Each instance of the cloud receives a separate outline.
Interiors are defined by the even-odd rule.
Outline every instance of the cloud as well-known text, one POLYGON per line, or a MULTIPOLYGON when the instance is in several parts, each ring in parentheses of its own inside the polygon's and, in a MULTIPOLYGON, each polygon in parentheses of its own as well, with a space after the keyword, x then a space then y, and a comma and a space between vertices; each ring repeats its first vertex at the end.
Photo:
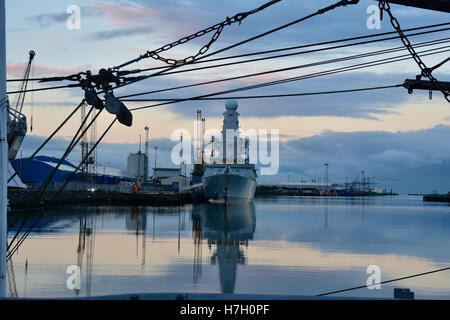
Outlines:
MULTIPOLYGON (((47 75, 56 75, 60 76, 72 74, 77 73, 87 67, 67 68, 62 68, 53 66, 37 65, 32 66, 35 76, 40 75, 38 76, 47 75)), ((15 63, 7 63, 7 72, 8 78, 15 77, 22 77, 26 66, 25 64, 15 63)))
MULTIPOLYGON (((58 12, 54 13, 44 13, 25 17, 25 21, 38 26, 38 27, 43 28, 53 26, 51 25, 66 23, 67 19, 72 15, 72 13, 62 12, 58 12)), ((94 6, 80 6, 81 18, 98 16, 102 15, 102 11, 94 6)))
MULTIPOLYGON (((125 170, 127 169, 127 159, 129 154, 138 152, 139 148, 139 143, 105 143, 101 142, 98 147, 98 164, 125 170)), ((172 141, 169 139, 153 139, 149 141, 149 165, 152 169, 154 165, 154 147, 158 146, 157 157, 157 167, 176 167, 171 160, 171 152, 177 141, 172 141)), ((54 157, 61 157, 73 137, 57 137, 50 140, 50 141, 39 154, 54 157)), ((18 156, 20 159, 22 151, 23 157, 28 157, 45 141, 46 137, 37 136, 28 134, 25 138, 18 156)), ((78 144, 68 158, 73 164, 78 164, 81 160, 81 150, 78 144)), ((144 142, 141 146, 141 151, 144 152, 144 142)))
POLYGON ((393 149, 389 149, 380 154, 373 155, 369 157, 369 160, 375 161, 383 164, 389 166, 393 167, 397 166, 400 167, 405 166, 409 168, 418 168, 421 166, 429 164, 430 165, 439 165, 443 161, 439 162, 431 160, 427 161, 422 155, 412 152, 393 149))
POLYGON ((92 5, 93 8, 100 14, 106 18, 116 26, 123 28, 128 28, 133 27, 137 25, 145 25, 149 23, 153 19, 161 15, 161 13, 159 9, 152 8, 148 6, 143 6, 135 4, 129 2, 123 3, 100 2, 92 5))
POLYGON ((163 3, 157 5, 146 2, 140 4, 136 2, 100 2, 92 4, 91 8, 96 14, 105 18, 108 23, 116 29, 110 32, 106 31, 97 32, 86 39, 104 40, 108 40, 120 37, 142 34, 147 34, 151 40, 156 42, 163 38, 164 44, 176 39, 167 39, 167 35, 172 36, 180 37, 196 31, 193 27, 198 22, 187 14, 175 4, 171 3, 167 4, 163 3), (156 27, 160 30, 164 30, 164 32, 156 31, 156 27), (180 15, 183 15, 183 19, 179 19, 180 15))
MULTIPOLYGON (((70 54, 62 55, 55 50, 46 50, 47 66, 37 66, 36 76, 48 74, 70 74, 93 67, 73 67, 84 62, 98 63, 95 68, 114 65, 118 62, 127 61, 142 53, 214 24, 227 16, 257 7, 258 1, 230 1, 220 2, 206 0, 190 1, 137 0, 131 1, 96 1, 82 8, 82 17, 96 17, 84 22, 80 33, 72 32, 76 40, 83 39, 83 43, 66 38, 66 28, 39 31, 40 35, 46 38, 45 43, 51 38, 63 39, 70 54), (143 48, 130 58, 126 48, 143 48), (64 69, 57 65, 68 65, 64 69)), ((360 132, 345 134, 329 131, 317 136, 283 144, 283 172, 323 175, 322 163, 329 160, 338 180, 353 177, 365 168, 378 178, 404 189, 417 187, 410 182, 417 178, 426 182, 418 187, 430 191, 433 185, 443 185, 442 178, 435 173, 438 167, 445 175, 448 158, 444 151, 448 149, 443 142, 448 134, 446 126, 414 133, 360 132)), ((413 100, 403 88, 378 91, 293 98, 246 100, 239 101, 239 111, 242 117, 267 118, 276 116, 339 117, 362 119, 377 119, 383 115, 395 113, 398 107, 413 100)), ((375 1, 367 0, 357 5, 340 8, 229 51, 225 55, 237 54, 349 37, 393 31, 388 19, 384 19, 381 30, 367 30, 365 9, 375 1)), ((351 73, 323 77, 241 92, 233 95, 277 94, 335 90, 396 84, 416 75, 418 69, 412 60, 402 64, 388 65, 351 73)), ((281 62, 272 60, 250 66, 245 65, 202 72, 156 77, 116 90, 117 95, 161 89, 277 68, 295 64, 307 63, 401 45, 401 40, 395 40, 362 47, 353 47, 328 53, 306 55, 297 60, 285 59, 281 62)), ((311 1, 283 1, 244 20, 241 25, 235 24, 226 28, 211 50, 215 50, 248 38, 315 11, 330 4, 329 0, 311 1)), ((323 70, 320 67, 267 76, 171 91, 146 96, 158 98, 176 98, 200 95, 323 70)), ((402 27, 406 28, 448 21, 447 15, 424 10, 406 8, 393 5, 393 10, 400 20, 402 27)), ((202 108, 208 117, 222 117, 224 101, 191 101, 167 106, 169 112, 193 118, 197 109, 202 108)), ((26 19, 31 23, 45 27, 64 23, 69 14, 56 12, 30 16, 26 19)), ((210 39, 210 34, 163 54, 168 57, 184 57, 197 52, 200 47, 210 39)), ((118 165, 126 164, 126 153, 138 150, 136 145, 125 146, 111 145, 103 152, 118 165), (122 152, 114 154, 114 147, 122 152)), ((8 64, 8 76, 21 77, 26 64, 8 64)), ((21 43, 27 44, 42 41, 30 31, 21 43)), ((439 38, 439 33, 430 36, 410 37, 413 43, 439 38)), ((10 56, 21 56, 16 51, 24 48, 14 43, 10 56)), ((143 61, 129 68, 146 68, 148 61, 143 61)), ((11 28, 24 25, 20 17, 15 26, 11 15, 11 28)), ((126 104, 131 107, 153 104, 144 102, 126 104)), ((443 68, 438 78, 444 80, 448 75, 443 68)), ((54 94, 54 100, 74 100, 54 94)), ((161 159, 169 159, 161 144, 161 159)), ((430 67, 436 63, 427 57, 430 67)), ((15 16, 25 13, 16 9, 15 16)))
POLYGON ((123 28, 111 30, 95 32, 86 37, 86 39, 93 40, 109 40, 117 38, 128 37, 136 35, 144 34, 148 34, 149 32, 149 28, 147 27, 138 27, 134 28, 123 28))
MULTIPOLYGON (((447 145, 446 137, 450 136, 450 126, 440 125, 433 128, 424 130, 392 133, 380 131, 374 132, 354 132, 344 133, 328 131, 320 135, 299 139, 291 140, 280 145, 280 161, 281 175, 272 179, 285 179, 285 175, 289 173, 295 179, 300 180, 305 174, 310 177, 323 178, 325 173, 324 163, 330 163, 330 175, 333 182, 340 183, 345 182, 346 178, 353 180, 365 170, 366 177, 375 177, 380 187, 394 188, 394 190, 404 193, 422 193, 430 192, 435 189, 445 192, 450 191, 450 184, 447 179, 450 175, 450 150, 447 145)), ((264 177, 261 181, 269 181, 270 177, 264 177)))
MULTIPOLYGON (((260 183, 273 183, 286 182, 286 175, 290 174, 292 182, 304 178, 305 174, 310 178, 323 179, 325 172, 323 163, 330 163, 329 174, 333 183, 343 183, 347 178, 351 181, 361 175, 361 171, 365 171, 365 177, 375 177, 378 183, 377 187, 390 189, 402 193, 426 193, 436 189, 441 192, 446 192, 450 190, 450 152, 446 137, 450 136, 450 126, 440 125, 430 129, 414 131, 393 133, 380 131, 376 132, 357 132, 343 133, 330 131, 314 136, 280 143, 280 172, 278 176, 263 176, 258 178, 260 183)), ((114 143, 100 143, 98 151, 99 163, 125 170, 128 154, 139 151, 139 145, 135 143, 124 144, 114 143)), ((154 147, 158 146, 157 159, 157 165, 164 167, 177 167, 172 163, 170 155, 173 148, 177 142, 169 139, 153 139, 149 141, 150 155, 150 167, 154 167, 154 147)), ((69 142, 70 137, 65 138, 59 137, 52 140, 40 154, 57 157, 62 155, 69 142)), ((46 138, 27 134, 22 147, 23 156, 29 156, 46 138)), ((68 158, 77 164, 81 158, 81 151, 78 145, 68 158)), ((144 143, 140 148, 144 151, 144 143)))
POLYGON ((40 14, 32 16, 27 17, 26 20, 42 28, 50 26, 54 24, 63 23, 65 23, 70 15, 70 14, 63 12, 65 13, 52 13, 40 14))
MULTIPOLYGON (((242 117, 273 117, 276 109, 276 116, 327 116, 374 119, 379 115, 396 113, 395 107, 407 101, 410 97, 405 89, 401 88, 352 93, 268 99, 245 99, 239 100, 239 112, 242 117)), ((369 72, 352 74, 345 74, 306 80, 239 92, 221 96, 245 96, 316 92, 390 85, 399 83, 401 78, 394 75, 379 75, 369 72)), ((259 78, 249 78, 245 81, 239 80, 224 82, 217 84, 200 86, 135 97, 136 98, 183 98, 192 97, 263 83, 259 78)), ((120 91, 120 96, 124 95, 142 92, 165 89, 201 82, 188 79, 189 75, 182 75, 182 77, 157 77, 137 83, 120 91)), ((166 106, 172 112, 188 116, 192 116, 201 104, 207 111, 209 116, 222 116, 225 100, 217 101, 188 101, 166 106)), ((155 103, 142 101, 141 105, 150 105, 155 103)), ((215 79, 222 79, 228 77, 220 74, 215 79)), ((308 71, 298 71, 299 76, 308 71)), ((238 75, 247 73, 236 71, 238 75)), ((278 76, 283 79, 283 74, 278 76)))

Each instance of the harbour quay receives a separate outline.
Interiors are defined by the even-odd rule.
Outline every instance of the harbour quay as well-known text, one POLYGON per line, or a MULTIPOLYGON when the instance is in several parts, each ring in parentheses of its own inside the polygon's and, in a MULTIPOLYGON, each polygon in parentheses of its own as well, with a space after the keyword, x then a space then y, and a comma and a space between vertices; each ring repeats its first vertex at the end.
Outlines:
POLYGON ((49 191, 40 199, 38 191, 34 190, 15 189, 9 189, 9 208, 11 211, 44 208, 58 206, 81 205, 105 205, 128 206, 179 206, 187 204, 198 203, 204 201, 203 193, 193 190, 188 192, 172 193, 125 193, 110 191, 94 190, 96 191, 81 191, 65 190, 59 193, 49 191))
POLYGON ((448 194, 432 194, 424 195, 423 197, 423 201, 430 202, 445 202, 450 203, 450 192, 446 193, 448 194))

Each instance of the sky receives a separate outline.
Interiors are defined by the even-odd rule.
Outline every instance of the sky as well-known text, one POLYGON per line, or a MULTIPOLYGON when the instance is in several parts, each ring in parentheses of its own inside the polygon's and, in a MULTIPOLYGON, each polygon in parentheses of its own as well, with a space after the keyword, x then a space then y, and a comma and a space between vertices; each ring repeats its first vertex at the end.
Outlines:
MULTIPOLYGON (((450 106, 437 91, 429 101, 428 92, 409 93, 403 87, 376 91, 287 98, 238 100, 241 129, 278 129, 280 133, 280 166, 278 175, 258 177, 260 183, 294 182, 325 177, 324 163, 329 163, 330 180, 337 183, 355 179, 364 171, 367 177, 375 177, 379 187, 402 193, 427 193, 435 190, 442 193, 450 191, 450 152, 447 138, 450 133, 450 106)), ((159 1, 81 1, 45 0, 39 1, 7 0, 7 49, 8 79, 21 78, 31 49, 36 51, 32 77, 59 76, 114 66, 221 21, 228 16, 255 8, 266 1, 241 1, 181 0, 159 1), (80 6, 80 29, 69 29, 66 23, 70 15, 66 10, 72 5, 80 6)), ((105 137, 98 150, 98 161, 102 164, 125 169, 128 154, 138 150, 140 135, 145 136, 144 127, 150 126, 150 147, 158 146, 158 166, 173 167, 169 155, 176 142, 170 140, 173 131, 182 127, 193 133, 196 110, 201 109, 208 128, 220 128, 225 101, 189 101, 134 112, 134 122, 132 128, 117 124, 105 137)), ((218 57, 394 31, 387 18, 382 21, 379 29, 369 29, 366 22, 371 16, 367 9, 376 1, 362 0, 358 5, 342 7, 220 54, 218 57)), ((282 68, 296 66, 402 46, 400 39, 199 71, 154 77, 115 91, 116 96, 156 90, 282 68)), ((407 78, 412 79, 420 72, 413 60, 399 62, 240 92, 234 95, 280 94, 337 90, 400 84, 407 78)), ((23 145, 22 156, 30 155, 36 148, 78 104, 84 95, 80 87, 27 94, 24 110, 29 119, 33 116, 33 131, 28 133, 23 145)), ((300 1, 285 0, 249 17, 240 24, 228 25, 208 53, 238 42, 314 12, 335 2, 331 0, 300 1)), ((153 94, 137 98, 176 98, 194 96, 323 71, 407 53, 401 51, 385 55, 309 67, 153 94)), ((403 29, 447 22, 449 17, 444 13, 391 5, 403 29)), ((81 122, 78 113, 40 154, 55 156, 61 155, 81 122)), ((211 33, 163 53, 163 57, 179 59, 193 55, 210 40, 211 33)), ((427 66, 434 66, 449 56, 445 43, 416 49, 420 51, 441 47, 443 53, 422 57, 427 66)), ((450 37, 450 30, 426 35, 410 37, 413 44, 450 37)), ((161 61, 145 59, 126 68, 133 69, 163 66, 161 61)), ((97 122, 98 137, 114 116, 105 112, 97 122)), ((433 74, 442 81, 449 81, 450 72, 447 64, 436 70, 433 74)), ((144 106, 152 102, 125 102, 129 108, 144 106)), ((79 162, 81 153, 78 147, 68 158, 79 162)), ((18 83, 9 82, 8 91, 17 90, 18 83)), ((149 163, 153 166, 154 157, 152 152, 149 163)), ((61 85, 57 81, 44 86, 61 85)), ((33 89, 44 85, 33 83, 33 89)))

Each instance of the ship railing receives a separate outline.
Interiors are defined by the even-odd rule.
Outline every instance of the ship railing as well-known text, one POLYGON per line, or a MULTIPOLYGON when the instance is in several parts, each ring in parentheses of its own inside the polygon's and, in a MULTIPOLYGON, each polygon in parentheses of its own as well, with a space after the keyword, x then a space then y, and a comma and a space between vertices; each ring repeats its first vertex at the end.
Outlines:
POLYGON ((9 113, 11 121, 18 122, 18 121, 22 121, 26 119, 26 116, 22 113, 14 109, 8 108, 9 113))

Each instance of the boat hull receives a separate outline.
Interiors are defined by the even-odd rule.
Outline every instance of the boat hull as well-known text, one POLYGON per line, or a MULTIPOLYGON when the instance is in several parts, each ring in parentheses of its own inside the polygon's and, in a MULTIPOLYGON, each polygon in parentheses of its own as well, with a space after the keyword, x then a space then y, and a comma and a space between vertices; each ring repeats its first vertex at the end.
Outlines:
POLYGON ((243 176, 230 174, 217 174, 203 178, 203 186, 206 199, 211 202, 223 202, 226 200, 242 200, 251 201, 254 197, 256 186, 256 181, 252 179, 243 176))

